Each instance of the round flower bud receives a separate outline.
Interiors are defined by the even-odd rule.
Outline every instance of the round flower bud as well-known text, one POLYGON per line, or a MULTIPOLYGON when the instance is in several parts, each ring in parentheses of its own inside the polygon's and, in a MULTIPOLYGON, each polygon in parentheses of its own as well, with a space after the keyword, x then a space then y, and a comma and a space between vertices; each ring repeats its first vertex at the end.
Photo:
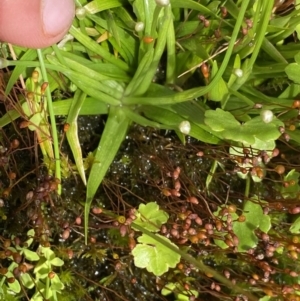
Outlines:
POLYGON ((243 76, 243 70, 238 68, 236 68, 236 70, 235 68, 233 72, 235 76, 236 75, 239 79, 240 78, 243 76))
POLYGON ((169 5, 170 3, 170 1, 168 0, 155 0, 156 4, 159 6, 163 6, 164 7, 169 5))
POLYGON ((83 7, 78 7, 75 12, 76 17, 80 20, 83 20, 85 18, 86 14, 86 9, 83 7))
POLYGON ((188 135, 189 134, 191 129, 191 125, 189 121, 182 121, 179 126, 179 128, 180 132, 186 135, 188 135))
POLYGON ((266 123, 270 123, 273 119, 274 115, 272 111, 270 110, 262 110, 260 116, 261 114, 262 120, 266 123))
POLYGON ((137 22, 135 25, 135 31, 138 32, 142 32, 144 30, 144 26, 145 27, 143 22, 137 22))

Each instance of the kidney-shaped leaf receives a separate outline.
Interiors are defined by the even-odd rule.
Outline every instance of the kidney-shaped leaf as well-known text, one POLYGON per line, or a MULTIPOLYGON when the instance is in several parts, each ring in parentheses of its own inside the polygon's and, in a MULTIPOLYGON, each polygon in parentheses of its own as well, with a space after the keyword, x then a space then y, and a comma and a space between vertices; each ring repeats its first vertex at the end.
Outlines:
POLYGON ((56 266, 60 266, 64 265, 64 261, 59 258, 60 257, 56 257, 50 261, 51 265, 56 266))
POLYGON ((23 252, 24 254, 26 259, 30 260, 31 261, 36 261, 40 259, 39 255, 35 252, 28 249, 25 249, 24 247, 23 252))
POLYGON ((273 118, 272 122, 266 123, 262 120, 261 116, 258 116, 244 123, 244 129, 246 134, 247 132, 247 135, 252 135, 257 138, 261 140, 266 142, 272 140, 276 140, 281 134, 278 128, 281 126, 284 126, 283 122, 277 118, 273 118))
POLYGON ((206 124, 213 130, 217 132, 222 132, 226 130, 227 129, 235 129, 240 126, 240 124, 230 112, 225 111, 221 109, 218 109, 214 110, 207 110, 205 113, 205 124, 206 124))
POLYGON ((64 289, 64 285, 61 281, 58 275, 56 273, 53 278, 51 280, 51 289, 59 292, 64 289))
MULTIPOLYGON (((10 290, 15 293, 19 293, 21 291, 21 287, 19 282, 20 281, 16 280, 12 283, 8 282, 9 291, 10 290)), ((12 274, 13 269, 17 267, 18 266, 17 264, 13 262, 10 266, 10 267, 8 268, 12 270, 11 271, 9 270, 8 271, 5 275, 7 278, 14 277, 13 272, 12 274)), ((6 286, 2 286, 2 289, 6 288, 4 287, 6 286)))
MULTIPOLYGON (((159 231, 160 228, 162 224, 166 223, 169 217, 169 215, 164 211, 159 209, 159 207, 155 202, 151 202, 146 204, 140 204, 138 211, 135 213, 137 218, 135 219, 135 223, 150 231, 155 232, 159 231)), ((134 225, 131 226, 134 228, 134 225)))
POLYGON ((284 177, 284 181, 290 184, 287 187, 283 186, 281 188, 281 194, 282 194, 284 198, 296 198, 298 195, 300 189, 300 185, 298 183, 300 175, 300 173, 295 171, 295 169, 293 169, 284 177))
MULTIPOLYGON (((269 216, 263 214, 263 210, 261 206, 257 201, 257 198, 252 198, 252 200, 246 201, 243 211, 243 215, 245 216, 245 222, 238 222, 238 216, 235 212, 231 214, 233 221, 233 230, 234 234, 238 237, 238 252, 245 252, 252 248, 256 246, 258 242, 258 237, 254 234, 257 228, 266 233, 270 230, 271 226, 271 221, 269 216)), ((223 240, 219 239, 215 239, 215 244, 224 249, 228 248, 228 246, 223 240)), ((219 236, 224 237, 226 233, 221 233, 215 232, 219 236)), ((217 216, 221 208, 214 214, 217 216)))
MULTIPOLYGON (((167 272, 169 268, 174 268, 180 260, 180 255, 167 247, 153 238, 145 234, 144 234, 138 238, 139 245, 138 243, 132 251, 134 258, 134 262, 136 267, 142 268, 146 268, 150 272, 157 276, 159 276, 167 272)), ((159 238, 176 247, 176 244, 171 243, 169 239, 160 235, 156 234, 159 238)))
POLYGON ((169 294, 174 293, 176 297, 176 301, 178 300, 183 301, 189 301, 191 295, 195 296, 197 298, 199 294, 199 292, 193 289, 190 289, 190 288, 187 290, 183 287, 181 283, 177 282, 176 283, 170 282, 171 283, 167 283, 161 291, 161 294, 164 296, 171 295, 169 294))
POLYGON ((298 217, 293 223, 290 228, 290 232, 294 234, 299 234, 300 232, 300 217, 298 217))
POLYGON ((22 273, 24 274, 20 274, 22 275, 20 276, 22 284, 26 287, 30 289, 34 287, 35 284, 32 278, 28 273, 22 273))
POLYGON ((244 214, 245 218, 246 218, 244 222, 235 221, 233 225, 233 231, 237 236, 239 240, 238 250, 241 252, 244 252, 257 245, 258 239, 254 232, 258 227, 262 231, 266 233, 270 230, 271 226, 270 216, 264 214, 262 208, 260 204, 250 200, 245 203, 243 216, 244 214))
POLYGON ((219 109, 213 110, 207 110, 205 114, 205 118, 204 122, 214 131, 220 133, 223 137, 225 139, 231 140, 248 144, 255 144, 255 138, 265 141, 275 140, 281 135, 278 129, 279 126, 283 126, 283 123, 279 119, 275 118, 269 123, 265 123, 260 116, 253 118, 245 123, 241 123, 235 119, 235 118, 231 113, 218 108, 219 109))
POLYGON ((37 129, 41 122, 43 118, 41 113, 39 112, 31 116, 30 120, 29 118, 30 123, 28 127, 31 131, 33 131, 37 129))
POLYGON ((296 63, 290 63, 285 69, 285 71, 289 79, 291 80, 295 83, 300 83, 300 79, 299 75, 300 71, 300 65, 296 63))

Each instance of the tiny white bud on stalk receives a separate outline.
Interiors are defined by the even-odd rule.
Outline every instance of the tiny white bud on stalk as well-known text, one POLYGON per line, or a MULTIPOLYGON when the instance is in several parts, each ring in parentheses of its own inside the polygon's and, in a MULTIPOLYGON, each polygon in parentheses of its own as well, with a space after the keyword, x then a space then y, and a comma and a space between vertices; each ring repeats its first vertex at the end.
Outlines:
POLYGON ((191 125, 189 121, 182 121, 179 126, 179 128, 180 132, 186 135, 188 135, 189 134, 191 129, 191 125))
POLYGON ((262 120, 266 123, 270 123, 273 119, 274 115, 272 111, 270 110, 262 110, 260 114, 262 118, 262 120))
POLYGON ((159 6, 164 6, 162 7, 167 6, 171 3, 170 2, 169 0, 155 0, 156 4, 159 6))
POLYGON ((86 14, 86 9, 83 7, 78 7, 75 12, 76 16, 79 20, 83 20, 85 18, 86 14))
POLYGON ((235 70, 234 68, 234 73, 237 77, 241 78, 243 75, 243 70, 238 68, 236 68, 235 70))
POLYGON ((137 22, 135 25, 135 30, 136 32, 140 32, 144 30, 144 26, 145 27, 143 22, 137 22))

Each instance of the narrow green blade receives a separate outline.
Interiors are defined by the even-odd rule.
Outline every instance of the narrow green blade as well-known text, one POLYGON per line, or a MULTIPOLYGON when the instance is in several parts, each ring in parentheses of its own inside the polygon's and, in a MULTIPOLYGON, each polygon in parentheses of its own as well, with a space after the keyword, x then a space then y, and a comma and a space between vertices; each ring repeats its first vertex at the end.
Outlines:
POLYGON ((98 147, 95 153, 94 160, 89 176, 87 184, 87 193, 85 207, 85 241, 87 244, 88 224, 89 212, 93 198, 107 171, 115 156, 118 151, 121 144, 125 137, 129 124, 129 120, 123 111, 121 107, 111 107, 105 127, 98 147))
POLYGON ((78 172, 84 184, 86 185, 86 180, 83 161, 81 148, 78 135, 78 126, 77 119, 82 106, 86 98, 86 94, 82 92, 82 91, 78 89, 75 94, 74 98, 71 105, 67 120, 67 122, 70 126, 67 132, 66 131, 66 136, 74 158, 78 172))

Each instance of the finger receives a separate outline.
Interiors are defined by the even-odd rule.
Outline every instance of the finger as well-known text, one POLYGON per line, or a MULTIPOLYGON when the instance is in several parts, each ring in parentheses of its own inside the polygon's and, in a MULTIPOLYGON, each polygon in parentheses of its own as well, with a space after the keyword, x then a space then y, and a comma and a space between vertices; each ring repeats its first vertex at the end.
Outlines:
POLYGON ((75 14, 74 0, 0 0, 0 40, 6 42, 16 45, 31 48, 41 48, 50 46, 60 41, 70 28, 75 14))

